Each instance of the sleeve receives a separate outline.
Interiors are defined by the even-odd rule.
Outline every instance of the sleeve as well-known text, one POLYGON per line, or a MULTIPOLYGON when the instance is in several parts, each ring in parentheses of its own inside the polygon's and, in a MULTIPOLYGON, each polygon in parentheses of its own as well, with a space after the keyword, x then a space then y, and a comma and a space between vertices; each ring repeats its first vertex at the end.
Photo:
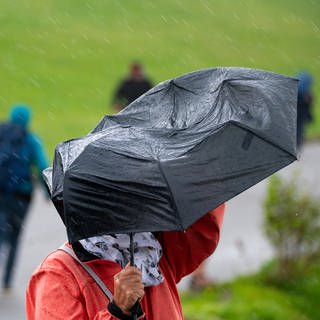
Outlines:
POLYGON ((42 171, 48 167, 48 160, 41 141, 36 135, 32 134, 30 137, 33 153, 32 160, 32 164, 35 168, 37 172, 39 180, 46 191, 47 191, 45 185, 42 175, 42 171))
POLYGON ((181 279, 181 278, 191 273, 208 257, 214 252, 218 244, 224 214, 225 206, 224 204, 208 213, 191 226, 186 231, 172 232, 164 232, 160 234, 159 239, 163 249, 163 253, 166 258, 175 277, 177 284, 181 279))
POLYGON ((33 148, 33 163, 37 168, 39 172, 43 172, 41 171, 48 167, 48 160, 46 155, 44 149, 43 145, 39 137, 33 134, 31 136, 31 141, 33 148))
MULTIPOLYGON (((71 275, 67 273, 62 274, 56 270, 46 269, 39 271, 33 275, 27 288, 26 297, 26 308, 27 320, 89 320, 81 293, 80 288, 74 285, 75 281, 71 275)), ((106 307, 106 308, 98 312, 92 320, 119 320, 110 314, 106 307)))

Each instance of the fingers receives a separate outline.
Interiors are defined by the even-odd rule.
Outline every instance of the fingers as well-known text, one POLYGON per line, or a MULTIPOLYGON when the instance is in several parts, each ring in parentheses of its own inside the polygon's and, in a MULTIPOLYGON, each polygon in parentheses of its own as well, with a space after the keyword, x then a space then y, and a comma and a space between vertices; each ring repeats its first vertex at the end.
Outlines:
POLYGON ((134 289, 128 289, 125 291, 126 299, 131 301, 132 305, 136 302, 142 300, 143 297, 145 292, 144 293, 144 289, 140 289, 136 288, 134 289))
POLYGON ((131 282, 141 282, 142 276, 141 272, 136 268, 134 267, 131 267, 124 269, 114 276, 115 280, 119 280, 120 279, 125 280, 125 279, 131 282))
POLYGON ((144 287, 142 281, 141 272, 135 267, 127 265, 124 269, 114 276, 114 301, 122 310, 127 312, 137 301, 141 301, 144 295, 144 287))
POLYGON ((129 289, 132 291, 135 289, 138 290, 144 290, 144 287, 141 281, 141 279, 137 279, 120 277, 121 278, 115 278, 115 285, 117 285, 121 290, 126 291, 129 289))
POLYGON ((126 273, 133 274, 137 273, 141 275, 141 273, 139 269, 138 268, 134 266, 130 266, 129 262, 122 271, 124 271, 126 273))
POLYGON ((131 266, 126 266, 125 269, 121 270, 115 277, 115 279, 120 279, 127 280, 133 283, 134 282, 141 282, 142 276, 140 270, 135 267, 131 266))

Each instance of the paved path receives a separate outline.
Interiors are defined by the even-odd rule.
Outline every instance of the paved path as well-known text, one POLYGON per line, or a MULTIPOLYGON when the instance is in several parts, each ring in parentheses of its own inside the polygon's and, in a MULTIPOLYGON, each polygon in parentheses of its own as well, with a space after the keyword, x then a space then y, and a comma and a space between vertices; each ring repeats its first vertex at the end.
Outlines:
MULTIPOLYGON (((221 281, 240 274, 256 270, 261 264, 272 256, 272 249, 264 237, 261 226, 263 222, 261 203, 265 195, 266 182, 262 182, 232 200, 228 204, 220 244, 214 256, 210 258, 206 266, 209 277, 215 280, 221 281)), ((0 320, 16 320, 25 319, 24 310, 24 292, 29 278, 32 272, 45 256, 49 252, 57 247, 66 240, 64 227, 53 206, 42 197, 41 191, 37 190, 24 231, 14 285, 14 292, 9 296, 0 296, 0 320)), ((319 194, 320 190, 319 186, 320 174, 319 164, 320 160, 320 144, 310 144, 305 147, 300 161, 281 171, 283 176, 290 176, 294 170, 300 171, 301 175, 307 182, 308 187, 319 194)), ((189 279, 185 279, 180 285, 181 290, 186 288, 189 279)))

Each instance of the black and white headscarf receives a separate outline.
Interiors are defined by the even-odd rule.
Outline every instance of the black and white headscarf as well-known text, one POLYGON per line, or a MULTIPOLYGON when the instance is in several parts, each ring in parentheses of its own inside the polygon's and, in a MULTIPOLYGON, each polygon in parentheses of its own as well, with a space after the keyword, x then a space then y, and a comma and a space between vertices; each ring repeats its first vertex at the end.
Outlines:
MULTIPOLYGON (((146 286, 154 286, 160 284, 164 279, 159 268, 159 263, 162 253, 162 249, 160 244, 151 232, 145 232, 143 233, 138 233, 134 234, 134 246, 135 250, 134 252, 135 266, 142 272, 142 283, 146 286)), ((130 237, 126 234, 116 234, 112 235, 107 235, 91 237, 80 241, 81 245, 89 252, 103 259, 113 261, 117 263, 123 268, 127 265, 130 260, 130 237)))

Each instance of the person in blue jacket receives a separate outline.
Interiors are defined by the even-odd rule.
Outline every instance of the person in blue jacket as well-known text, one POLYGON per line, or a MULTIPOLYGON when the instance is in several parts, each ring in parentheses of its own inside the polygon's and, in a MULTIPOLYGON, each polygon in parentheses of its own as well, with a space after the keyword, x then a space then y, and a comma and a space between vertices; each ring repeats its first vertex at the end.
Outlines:
POLYGON ((33 179, 37 176, 39 181, 45 186, 42 177, 42 172, 48 165, 46 154, 38 137, 30 131, 29 126, 31 118, 31 111, 29 107, 24 105, 16 105, 11 108, 10 120, 4 123, 0 124, 0 251, 6 244, 8 247, 5 265, 2 286, 5 291, 11 288, 12 282, 12 278, 18 246, 21 228, 26 217, 31 200, 34 187, 33 179), (32 175, 37 171, 37 175, 32 175))
POLYGON ((300 149, 305 139, 305 132, 307 125, 311 123, 314 119, 313 112, 313 103, 314 97, 313 99, 312 89, 313 79, 310 73, 306 71, 302 71, 298 73, 297 77, 299 81, 298 92, 297 116, 297 145, 299 149, 300 149))

